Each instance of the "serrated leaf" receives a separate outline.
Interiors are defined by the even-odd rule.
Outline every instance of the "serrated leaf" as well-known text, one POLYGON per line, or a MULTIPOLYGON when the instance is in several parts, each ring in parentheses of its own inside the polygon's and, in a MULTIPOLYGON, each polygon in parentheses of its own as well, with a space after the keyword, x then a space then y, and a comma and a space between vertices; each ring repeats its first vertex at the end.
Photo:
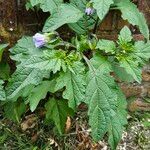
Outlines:
POLYGON ((116 150, 116 148, 122 137, 122 133, 124 128, 123 127, 121 124, 119 118, 118 120, 118 115, 115 115, 111 120, 109 132, 109 137, 108 142, 111 147, 112 150, 116 150))
POLYGON ((107 40, 101 39, 103 40, 99 40, 96 47, 97 48, 101 50, 103 50, 107 53, 111 53, 114 54, 115 52, 116 46, 114 42, 109 40, 107 40))
POLYGON ((44 70, 53 71, 53 73, 56 73, 58 70, 59 72, 62 67, 64 71, 65 70, 66 70, 65 62, 64 60, 66 55, 64 51, 52 50, 51 51, 47 51, 46 55, 41 55, 40 57, 38 56, 33 56, 25 62, 24 66, 30 68, 35 68, 43 71, 44 70))
POLYGON ((63 98, 69 100, 68 103, 71 108, 75 109, 78 104, 84 100, 85 85, 84 74, 84 69, 85 69, 84 65, 80 62, 75 62, 71 68, 71 70, 69 69, 68 68, 66 72, 61 72, 59 77, 56 81, 57 83, 55 89, 56 87, 56 91, 65 87, 65 91, 63 93, 63 98))
POLYGON ((6 96, 3 85, 4 82, 1 80, 0 81, 0 101, 2 101, 6 100, 6 96))
POLYGON ((70 4, 61 4, 57 10, 57 11, 52 14, 47 20, 43 29, 44 32, 48 32, 56 30, 58 28, 67 23, 74 23, 78 21, 83 15, 83 13, 76 7, 70 4))
POLYGON ((49 73, 46 71, 42 71, 44 72, 39 71, 38 69, 26 68, 23 66, 19 66, 13 75, 8 84, 6 87, 6 91, 7 99, 11 99, 15 97, 22 89, 28 85, 33 84, 33 85, 37 85, 40 84, 43 78, 46 77, 48 78, 49 77, 49 73))
POLYGON ((32 6, 35 6, 39 4, 41 9, 45 12, 49 12, 48 11, 52 13, 57 9, 58 9, 58 7, 62 2, 63 4, 63 0, 30 0, 32 6))
POLYGON ((144 15, 140 12, 139 11, 136 5, 131 2, 128 0, 124 0, 120 2, 116 2, 117 9, 119 9, 122 13, 122 17, 124 20, 128 20, 130 24, 131 23, 133 25, 137 25, 139 28, 141 32, 144 36, 145 38, 149 40, 149 31, 148 26, 145 19, 144 15))
POLYGON ((92 3, 93 1, 93 7, 96 9, 97 13, 98 16, 100 20, 104 20, 103 19, 108 12, 110 7, 110 5, 114 3, 113 0, 91 0, 92 3))
POLYGON ((53 81, 44 81, 39 85, 32 90, 29 96, 27 101, 29 101, 30 106, 30 110, 33 112, 36 108, 40 101, 41 100, 45 98, 47 94, 47 92, 53 92, 53 89, 55 81, 51 80, 53 81))
POLYGON ((19 101, 15 102, 10 102, 5 104, 4 107, 4 115, 8 118, 16 122, 16 121, 19 122, 23 113, 25 113, 26 109, 26 105, 22 102, 19 101))
MULTIPOLYGON (((106 65, 109 64, 104 58, 101 59, 100 55, 99 57, 99 61, 97 58, 97 62, 96 65, 92 63, 93 61, 94 60, 90 60, 89 65, 89 69, 90 69, 88 73, 86 93, 85 98, 86 96, 86 101, 84 101, 88 104, 89 108, 88 115, 89 113, 89 123, 91 127, 92 131, 92 135, 95 141, 99 141, 104 135, 107 131, 108 124, 110 123, 110 118, 115 115, 117 103, 117 94, 112 89, 117 88, 113 79, 109 74, 110 70, 109 69, 105 70, 105 68, 109 68, 110 67, 106 65)), ((94 59, 96 58, 91 58, 94 59)))
POLYGON ((134 78, 126 72, 126 71, 123 67, 119 67, 121 66, 117 63, 113 63, 112 66, 114 72, 117 77, 118 78, 122 81, 129 82, 133 82, 134 80, 134 78))
POLYGON ((32 37, 25 36, 21 38, 14 47, 10 49, 11 55, 11 59, 12 59, 18 62, 23 62, 30 58, 31 56, 35 55, 39 55, 39 56, 43 54, 43 51, 40 49, 36 48, 33 42, 33 41, 32 37))
POLYGON ((133 54, 134 58, 136 56, 138 60, 140 59, 146 61, 148 61, 150 57, 150 42, 144 43, 146 42, 140 41, 136 42, 135 43, 135 51, 134 49, 133 54))
POLYGON ((130 75, 139 83, 141 83, 142 77, 141 73, 142 75, 142 71, 138 64, 138 63, 133 60, 127 59, 122 59, 120 62, 120 67, 123 67, 129 75, 130 75))
POLYGON ((120 89, 118 87, 117 91, 118 95, 117 94, 118 98, 118 104, 117 111, 116 115, 111 118, 111 120, 108 132, 109 134, 108 142, 111 147, 111 149, 115 150, 118 144, 122 137, 122 133, 124 129, 124 125, 128 124, 127 123, 127 110, 126 112, 127 103, 125 97, 120 89))
POLYGON ((68 116, 72 116, 73 115, 73 111, 72 109, 68 107, 67 101, 62 99, 60 100, 55 99, 53 98, 54 99, 49 99, 49 101, 45 104, 46 112, 47 110, 46 114, 46 118, 47 120, 52 119, 54 122, 60 134, 64 133, 65 128, 65 124, 68 116))
POLYGON ((131 42, 132 38, 132 34, 130 30, 126 25, 125 27, 122 27, 124 28, 120 31, 119 38, 118 36, 119 41, 130 42, 131 42))
MULTIPOLYGON (((89 30, 93 29, 97 18, 97 16, 95 12, 92 16, 93 17, 88 16, 85 14, 78 22, 74 23, 70 23, 68 24, 70 28, 76 32, 76 33, 81 35, 82 34, 86 34, 89 30)), ((87 1, 85 0, 71 0, 70 2, 74 5, 78 7, 83 13, 85 13, 86 5, 87 1)))

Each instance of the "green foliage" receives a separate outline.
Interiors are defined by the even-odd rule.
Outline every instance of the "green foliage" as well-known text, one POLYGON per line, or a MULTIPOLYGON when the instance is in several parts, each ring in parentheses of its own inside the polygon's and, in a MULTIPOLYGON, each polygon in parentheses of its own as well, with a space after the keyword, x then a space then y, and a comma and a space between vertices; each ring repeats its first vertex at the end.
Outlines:
POLYGON ((141 76, 142 78, 141 73, 142 75, 142 71, 137 62, 134 62, 134 61, 127 58, 128 59, 122 59, 120 62, 120 66, 124 68, 128 74, 132 76, 136 81, 140 83, 142 79, 141 76))
POLYGON ((60 134, 64 133, 66 120, 67 120, 67 117, 73 115, 73 110, 67 106, 67 101, 62 99, 58 100, 53 98, 51 99, 49 99, 49 100, 45 105, 47 111, 46 113, 46 117, 48 120, 51 119, 53 120, 56 126, 57 127, 60 134))
POLYGON ((115 83, 112 77, 109 76, 110 68, 110 66, 107 61, 103 58, 99 56, 95 56, 96 57, 96 65, 95 62, 94 57, 93 57, 91 61, 88 61, 89 65, 89 69, 88 76, 86 92, 85 97, 86 97, 85 102, 88 103, 89 107, 89 112, 88 110, 89 118, 89 123, 91 127, 92 131, 93 138, 97 141, 102 138, 107 131, 107 127, 109 122, 110 122, 110 118, 114 116, 115 115, 117 99, 117 96, 113 89, 115 88, 115 83))
POLYGON ((74 109, 83 101, 85 97, 84 96, 85 88, 84 71, 84 66, 81 62, 77 62, 70 66, 72 67, 66 70, 68 71, 64 72, 61 72, 59 78, 55 81, 57 82, 56 86, 56 90, 63 89, 61 88, 66 87, 65 91, 63 93, 63 97, 64 99, 68 99, 69 107, 73 108, 74 109))
POLYGON ((81 11, 74 6, 70 4, 61 4, 58 9, 58 11, 57 11, 50 16, 47 20, 43 29, 44 32, 48 32, 53 31, 65 24, 68 23, 73 23, 77 22, 81 17, 82 19, 83 13, 81 11))
MULTIPOLYGON (((86 34, 90 31, 88 30, 92 30, 94 27, 97 16, 95 13, 94 13, 92 17, 88 16, 84 14, 82 18, 80 19, 75 23, 70 23, 68 24, 70 28, 76 32, 76 33, 80 35, 85 34, 86 34)), ((70 0, 71 4, 76 5, 74 6, 78 7, 79 10, 83 12, 81 13, 85 13, 86 5, 86 0, 70 0)))
POLYGON ((0 81, 0 100, 3 101, 6 99, 6 95, 4 90, 3 87, 3 83, 4 83, 1 79, 0 81))
POLYGON ((130 24, 131 23, 133 25, 134 25, 138 26, 141 32, 148 41, 149 39, 149 31, 148 27, 146 23, 146 21, 143 14, 140 12, 139 11, 136 5, 131 2, 129 1, 131 0, 125 0, 121 1, 115 3, 116 8, 120 10, 122 13, 122 17, 124 20, 128 20, 130 24))
POLYGON ((0 79, 7 80, 9 78, 10 72, 10 68, 9 64, 3 61, 3 62, 0 63, 0 79))
POLYGON ((37 108, 38 104, 40 101, 41 100, 45 98, 48 92, 52 92, 54 91, 53 86, 55 86, 55 82, 53 80, 51 81, 44 81, 39 85, 32 90, 28 97, 28 100, 27 100, 30 104, 30 109, 32 112, 37 108))
POLYGON ((116 149, 117 145, 120 141, 122 136, 122 133, 124 129, 124 125, 128 124, 127 123, 127 120, 125 119, 127 116, 127 112, 125 111, 127 103, 125 97, 119 88, 117 88, 117 101, 118 99, 117 106, 117 111, 115 115, 111 118, 108 130, 109 137, 108 142, 110 145, 112 149, 116 149))
POLYGON ((40 84, 41 83, 43 78, 46 77, 48 77, 48 73, 46 71, 41 72, 37 69, 28 68, 24 68, 24 66, 19 66, 16 71, 12 76, 11 81, 10 79, 9 83, 6 88, 7 98, 8 99, 13 99, 22 89, 31 84, 36 85, 40 84))
POLYGON ((0 60, 1 62, 3 51, 4 53, 4 49, 9 45, 7 44, 0 44, 0 60))
POLYGON ((110 7, 110 5, 114 3, 113 0, 100 0, 102 1, 96 0, 91 0, 92 3, 93 1, 93 7, 96 9, 97 13, 98 16, 100 20, 104 20, 103 19, 108 12, 110 7))
POLYGON ((61 0, 30 0, 26 6, 29 9, 40 9, 51 14, 44 25, 43 32, 33 37, 25 36, 20 39, 15 46, 10 49, 10 57, 16 64, 16 69, 10 69, 8 63, 3 60, 1 60, 4 49, 7 45, 1 45, 0 50, 0 100, 3 105, 6 116, 15 121, 19 121, 24 113, 28 110, 35 111, 40 103, 40 108, 45 105, 46 113, 45 117, 49 121, 53 120, 60 134, 63 134, 65 129, 65 124, 68 116, 72 116, 82 102, 86 103, 88 107, 89 123, 92 129, 91 134, 94 140, 98 141, 108 134, 108 142, 112 149, 116 149, 117 145, 121 138, 122 133, 124 129, 124 125, 127 124, 126 115, 127 115, 125 98, 122 92, 118 86, 112 73, 122 81, 129 82, 138 81, 140 84, 141 80, 141 69, 148 61, 150 57, 150 51, 149 32, 146 22, 142 13, 140 13, 136 6, 128 0, 123 1, 119 0, 96 0, 88 1, 89 3, 85 0, 71 0, 67 3, 61 0), (112 41, 105 39, 98 39, 96 35, 96 30, 101 21, 105 18, 110 9, 117 9, 121 10, 123 19, 127 20, 132 24, 138 26, 141 32, 147 40, 147 42, 141 41, 134 41, 130 29, 126 26, 120 31, 117 41, 112 41), (58 33, 53 31, 66 24, 78 35, 66 42, 59 37, 58 33), (41 45, 37 48, 36 42, 41 45), (86 11, 91 11, 88 15, 86 11), (14 71, 13 73, 9 71, 14 71))
POLYGON ((116 47, 114 42, 109 40, 106 40, 102 39, 104 40, 99 40, 98 45, 97 43, 97 48, 101 50, 103 50, 107 53, 111 53, 111 54, 115 53, 115 51, 116 47))
POLYGON ((148 41, 147 43, 141 42, 143 41, 133 43, 132 40, 131 32, 128 27, 125 26, 120 32, 119 37, 118 35, 118 40, 116 44, 112 41, 104 40, 99 40, 97 47, 98 49, 103 51, 106 53, 110 53, 114 55, 115 59, 117 59, 117 60, 114 64, 114 59, 112 60, 113 66, 114 71, 119 78, 124 81, 130 81, 128 82, 135 80, 140 83, 142 79, 141 76, 142 71, 141 68, 150 57, 149 56, 149 51, 150 53, 149 46, 150 46, 148 41))
POLYGON ((63 1, 64 0, 30 0, 30 3, 32 7, 37 6, 35 5, 40 5, 40 7, 43 11, 44 12, 49 12, 53 13, 63 1))
POLYGON ((16 122, 20 122, 21 117, 24 112, 25 114, 26 109, 26 105, 22 102, 20 101, 16 101, 18 102, 10 102, 4 105, 4 108, 5 116, 10 119, 16 122))

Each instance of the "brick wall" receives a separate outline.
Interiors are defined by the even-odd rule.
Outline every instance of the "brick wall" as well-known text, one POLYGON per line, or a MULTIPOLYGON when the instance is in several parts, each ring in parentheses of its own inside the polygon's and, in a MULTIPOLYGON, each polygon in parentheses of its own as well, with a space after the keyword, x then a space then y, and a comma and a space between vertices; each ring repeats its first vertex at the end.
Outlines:
MULTIPOLYGON (((47 16, 47 15, 42 16, 44 15, 40 12, 36 13, 38 12, 33 13, 32 11, 26 11, 24 7, 25 1, 26 0, 0 0, 0 41, 5 41, 13 43, 24 34, 28 34, 33 33, 41 29, 42 25, 42 24, 47 16)), ((139 33, 138 29, 130 25, 125 21, 122 20, 120 16, 121 15, 119 12, 115 11, 111 11, 107 16, 105 20, 101 24, 98 30, 98 36, 101 38, 111 39, 113 40, 117 38, 117 34, 121 29, 124 25, 128 25, 134 35, 134 38, 140 40, 138 39, 143 39, 143 36, 139 33)), ((135 110, 135 105, 137 105, 142 109, 148 109, 147 104, 143 103, 141 105, 141 99, 150 98, 150 65, 147 65, 147 66, 143 68, 143 81, 140 85, 136 83, 130 84, 120 83, 121 86, 123 90, 128 98, 133 97, 134 97, 138 100, 136 104, 134 103, 133 105, 135 110)), ((147 22, 150 28, 150 0, 133 0, 134 2, 144 14, 147 20, 147 22)), ((70 32, 69 30, 65 31, 65 38, 69 37, 71 33, 70 32)), ((63 36, 64 31, 65 30, 60 30, 60 31, 63 36)), ((133 111, 133 106, 132 109, 133 111)))

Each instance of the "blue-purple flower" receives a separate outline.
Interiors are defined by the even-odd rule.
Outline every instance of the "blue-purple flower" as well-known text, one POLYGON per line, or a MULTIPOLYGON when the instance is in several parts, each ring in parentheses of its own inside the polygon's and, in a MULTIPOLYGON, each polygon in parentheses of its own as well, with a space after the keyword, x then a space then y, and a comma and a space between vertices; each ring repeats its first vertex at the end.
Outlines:
POLYGON ((42 34, 38 33, 36 33, 33 37, 33 41, 36 47, 38 48, 42 47, 47 43, 46 36, 42 34))
POLYGON ((90 15, 94 13, 94 9, 90 7, 88 7, 85 9, 85 13, 88 15, 90 15))
POLYGON ((92 15, 94 12, 93 3, 92 2, 88 2, 86 5, 85 13, 88 15, 92 15))

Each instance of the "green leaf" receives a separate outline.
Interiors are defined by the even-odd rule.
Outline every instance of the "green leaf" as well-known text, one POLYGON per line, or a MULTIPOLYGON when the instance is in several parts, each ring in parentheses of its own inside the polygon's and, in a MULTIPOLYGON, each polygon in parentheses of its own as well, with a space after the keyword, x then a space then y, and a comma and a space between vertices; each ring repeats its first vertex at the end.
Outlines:
POLYGON ((59 77, 56 81, 56 91, 65 87, 65 89, 63 93, 63 98, 69 100, 68 102, 70 107, 74 109, 75 109, 78 104, 84 100, 85 85, 84 72, 85 68, 83 64, 81 62, 77 62, 72 65, 74 66, 71 66, 71 70, 69 69, 68 68, 66 72, 60 72, 60 76, 59 77))
POLYGON ((7 80, 9 78, 10 74, 10 68, 8 63, 2 62, 0 64, 0 79, 7 80))
POLYGON ((122 13, 122 17, 124 20, 128 20, 130 24, 131 23, 133 25, 137 25, 139 28, 141 32, 144 36, 145 38, 149 40, 149 30, 145 19, 143 14, 140 12, 139 11, 136 5, 131 2, 128 0, 124 0, 115 4, 117 6, 117 10, 118 8, 122 13))
POLYGON ((0 61, 1 61, 4 50, 8 45, 9 44, 0 44, 0 61))
POLYGON ((116 116, 112 117, 109 129, 109 137, 108 142, 111 147, 112 150, 116 150, 116 148, 122 137, 122 134, 124 129, 120 122, 119 118, 118 120, 118 115, 114 115, 116 116))
POLYGON ((11 59, 12 59, 18 62, 23 62, 30 58, 31 56, 35 55, 39 55, 39 56, 43 54, 43 53, 42 49, 40 49, 36 48, 33 42, 33 41, 32 37, 25 36, 21 38, 14 47, 10 49, 11 55, 11 59))
POLYGON ((22 89, 28 85, 33 84, 33 85, 37 85, 41 83, 41 82, 44 77, 48 78, 49 77, 49 73, 46 71, 41 72, 41 71, 37 69, 27 68, 23 67, 25 66, 19 66, 13 75, 8 84, 6 87, 6 91, 7 99, 11 99, 15 97, 22 89))
POLYGON ((1 80, 0 81, 0 101, 2 101, 6 100, 6 95, 4 90, 3 85, 4 82, 1 80))
POLYGON ((136 42, 135 43, 135 51, 134 49, 133 54, 134 58, 136 55, 136 57, 139 61, 140 59, 144 61, 148 61, 150 57, 150 42, 144 43, 146 42, 140 41, 136 42))
POLYGON ((121 60, 120 63, 120 67, 123 67, 129 75, 130 75, 139 83, 141 83, 142 78, 141 73, 142 75, 142 71, 137 62, 133 60, 127 59, 125 59, 125 58, 121 60))
POLYGON ((20 120, 22 115, 23 115, 24 112, 25 114, 26 108, 26 107, 24 103, 19 101, 15 102, 10 102, 5 104, 4 107, 4 114, 7 118, 12 120, 16 122, 17 120, 18 124, 20 120))
POLYGON ((111 120, 108 132, 109 133, 109 137, 108 142, 111 147, 111 149, 115 150, 122 137, 122 133, 124 129, 124 125, 128 124, 127 123, 127 110, 126 112, 127 103, 125 97, 120 89, 118 87, 117 93, 118 93, 117 97, 118 95, 118 104, 117 111, 116 115, 111 118, 111 120))
POLYGON ((83 15, 83 14, 79 9, 74 6, 70 4, 61 4, 58 9, 57 12, 53 13, 47 20, 43 29, 44 32, 48 32, 53 31, 57 29, 63 25, 67 23, 74 23, 78 21, 83 15))
MULTIPOLYGON (((82 34, 86 34, 88 31, 93 29, 97 18, 97 15, 94 13, 91 18, 91 16, 88 16, 85 14, 83 16, 78 22, 74 23, 70 23, 68 24, 70 28, 76 32, 76 33, 81 35, 82 34)), ((70 2, 77 7, 84 13, 85 13, 86 6, 87 1, 85 0, 71 0, 70 2)))
POLYGON ((115 52, 116 46, 114 42, 109 40, 107 40, 101 39, 103 40, 99 40, 97 44, 97 47, 95 47, 101 50, 103 50, 107 53, 110 53, 114 54, 115 52))
POLYGON ((68 116, 72 116, 73 115, 73 111, 72 109, 68 107, 67 101, 62 99, 63 100, 59 100, 52 98, 54 99, 49 99, 49 101, 45 104, 46 112, 47 110, 46 114, 46 118, 47 120, 52 119, 54 122, 60 134, 64 133, 66 121, 68 116))
POLYGON ((53 93, 53 89, 52 89, 54 85, 55 81, 51 80, 53 81, 44 81, 39 85, 32 90, 28 98, 28 100, 30 104, 30 110, 33 112, 36 108, 40 101, 41 100, 45 98, 47 94, 47 92, 51 92, 52 91, 53 93))
MULTIPOLYGON (((91 60, 88 62, 89 70, 87 80, 86 96, 85 94, 86 100, 85 102, 88 104, 89 108, 88 114, 89 116, 89 123, 91 127, 92 131, 92 135, 95 141, 98 141, 103 138, 104 134, 106 133, 108 129, 108 125, 110 122, 110 118, 116 114, 117 95, 114 91, 113 89, 117 88, 116 87, 115 83, 112 77, 109 75, 110 69, 106 69, 106 68, 110 68, 110 66, 106 59, 102 58, 104 57, 99 56, 99 59, 97 59, 96 63, 92 63, 96 61, 91 60)), ((94 57, 91 59, 95 59, 94 57)))
POLYGON ((98 16, 100 20, 104 20, 103 19, 108 12, 110 7, 110 5, 114 3, 113 0, 91 0, 92 3, 93 1, 93 7, 96 9, 97 13, 98 16))
POLYGON ((133 82, 134 80, 134 78, 126 72, 126 71, 123 67, 119 67, 121 66, 117 63, 113 63, 112 66, 114 72, 117 77, 118 78, 122 81, 129 82, 133 82))
POLYGON ((119 37, 118 36, 119 41, 130 42, 131 42, 132 38, 132 34, 130 30, 126 25, 120 32, 119 37))
POLYGON ((51 50, 52 51, 47 51, 45 54, 47 55, 41 55, 40 57, 38 56, 33 56, 28 60, 25 62, 24 66, 30 68, 34 68, 38 69, 42 71, 44 70, 53 71, 53 73, 56 73, 58 70, 59 72, 62 66, 63 70, 66 70, 65 62, 64 60, 66 56, 66 55, 65 51, 51 50))
POLYGON ((41 9, 45 12, 49 12, 48 11, 52 13, 57 9, 58 9, 58 7, 62 2, 63 4, 63 0, 30 0, 32 6, 35 6, 39 4, 41 9))

